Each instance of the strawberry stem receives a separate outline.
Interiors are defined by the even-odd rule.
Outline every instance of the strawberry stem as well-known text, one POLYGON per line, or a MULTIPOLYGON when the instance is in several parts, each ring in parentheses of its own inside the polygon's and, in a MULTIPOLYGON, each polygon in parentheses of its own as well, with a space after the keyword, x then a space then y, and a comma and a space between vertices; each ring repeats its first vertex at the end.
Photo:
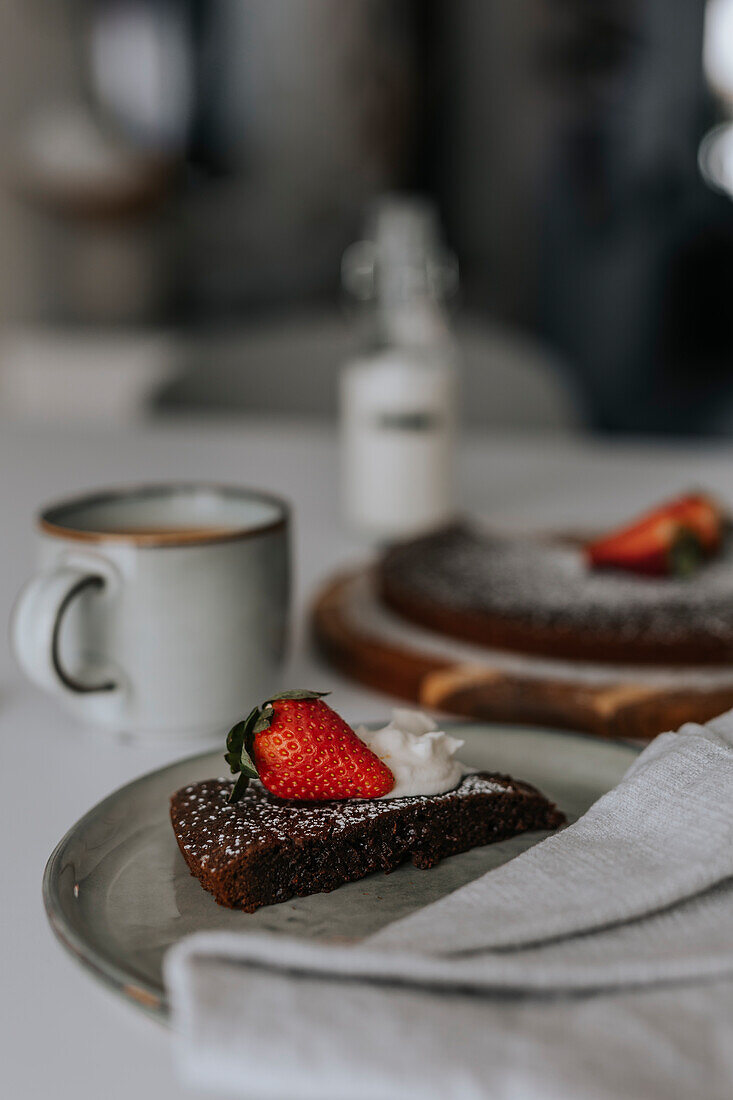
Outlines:
POLYGON ((699 567, 703 558, 703 547, 698 537, 689 529, 683 528, 670 548, 668 557, 669 571, 671 575, 682 577, 691 576, 699 567))

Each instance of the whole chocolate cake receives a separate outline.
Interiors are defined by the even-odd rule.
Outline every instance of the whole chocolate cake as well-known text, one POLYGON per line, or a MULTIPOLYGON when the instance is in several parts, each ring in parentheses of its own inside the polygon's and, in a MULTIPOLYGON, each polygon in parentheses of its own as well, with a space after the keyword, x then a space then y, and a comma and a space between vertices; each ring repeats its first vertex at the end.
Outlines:
POLYGON ((384 601, 401 615, 431 629, 496 648, 582 660, 664 664, 728 664, 733 656, 733 554, 729 539, 717 556, 706 562, 692 577, 651 577, 590 569, 581 547, 568 540, 505 536, 458 524, 388 549, 378 568, 379 590, 384 601))

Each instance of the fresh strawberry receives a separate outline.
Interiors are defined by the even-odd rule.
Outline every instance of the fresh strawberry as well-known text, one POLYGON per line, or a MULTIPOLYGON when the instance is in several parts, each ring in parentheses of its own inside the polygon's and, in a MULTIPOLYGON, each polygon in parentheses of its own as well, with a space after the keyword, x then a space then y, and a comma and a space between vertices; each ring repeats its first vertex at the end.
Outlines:
POLYGON ((589 564, 595 568, 616 568, 647 575, 685 575, 694 571, 704 556, 714 553, 720 546, 723 529, 723 516, 721 510, 714 501, 702 494, 690 494, 668 503, 642 517, 628 526, 602 537, 586 546, 586 554, 589 564))
POLYGON ((234 803, 242 796, 250 778, 258 778, 270 792, 282 798, 310 801, 352 798, 374 798, 388 793, 394 785, 393 773, 356 734, 346 722, 321 699, 326 693, 298 690, 285 692, 256 707, 247 718, 233 727, 228 736, 226 758, 233 773, 240 773, 229 800, 234 803))
POLYGON ((606 537, 586 547, 586 553, 592 568, 614 568, 651 576, 682 575, 691 573, 697 566, 702 556, 702 547, 695 534, 674 520, 664 517, 644 525, 641 529, 633 529, 606 537))

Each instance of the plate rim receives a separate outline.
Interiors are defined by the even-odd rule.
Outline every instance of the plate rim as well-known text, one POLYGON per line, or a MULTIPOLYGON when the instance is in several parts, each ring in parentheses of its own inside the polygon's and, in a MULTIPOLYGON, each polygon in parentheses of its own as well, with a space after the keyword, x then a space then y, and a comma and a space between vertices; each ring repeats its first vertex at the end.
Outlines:
MULTIPOLYGON (((169 1008, 165 995, 144 978, 135 979, 112 962, 78 933, 64 915, 58 894, 59 875, 57 867, 66 846, 86 824, 108 805, 119 800, 127 790, 182 766, 213 755, 219 751, 210 748, 184 756, 129 780, 95 803, 69 827, 54 847, 45 864, 42 879, 42 897, 47 920, 57 940, 83 968, 103 984, 158 1020, 167 1021, 169 1008)), ((647 744, 621 738, 603 737, 578 731, 526 724, 516 725, 472 719, 461 720, 451 719, 440 724, 447 731, 456 731, 472 725, 500 729, 510 733, 535 733, 584 742, 597 747, 606 746, 623 749, 638 756, 647 744)), ((377 723, 358 723, 376 728, 377 723)))

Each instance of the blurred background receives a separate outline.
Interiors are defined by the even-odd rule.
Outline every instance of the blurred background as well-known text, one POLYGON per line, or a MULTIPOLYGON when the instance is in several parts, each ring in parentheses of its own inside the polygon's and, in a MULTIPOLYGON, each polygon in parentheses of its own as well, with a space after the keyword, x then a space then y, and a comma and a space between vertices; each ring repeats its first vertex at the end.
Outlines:
POLYGON ((339 368, 369 340, 363 307, 374 298, 370 241, 394 238, 385 209, 411 220, 450 316, 461 366, 463 418, 470 425, 678 435, 728 435, 733 428, 733 130, 733 0, 271 0, 1 0, 0 16, 0 412, 17 420, 122 421, 144 417, 273 413, 334 419, 339 368), (394 194, 423 196, 420 204, 395 203, 394 194))

